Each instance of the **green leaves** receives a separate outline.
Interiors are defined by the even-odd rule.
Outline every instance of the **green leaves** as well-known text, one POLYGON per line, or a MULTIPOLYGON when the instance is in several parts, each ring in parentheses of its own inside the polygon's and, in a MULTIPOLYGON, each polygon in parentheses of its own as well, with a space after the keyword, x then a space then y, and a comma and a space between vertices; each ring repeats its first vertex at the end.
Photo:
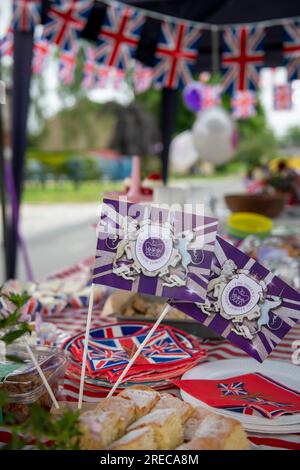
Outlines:
POLYGON ((4 334, 0 339, 6 343, 6 344, 10 344, 12 343, 27 333, 31 332, 30 326, 27 323, 23 322, 25 323, 20 323, 17 329, 14 329, 4 334))

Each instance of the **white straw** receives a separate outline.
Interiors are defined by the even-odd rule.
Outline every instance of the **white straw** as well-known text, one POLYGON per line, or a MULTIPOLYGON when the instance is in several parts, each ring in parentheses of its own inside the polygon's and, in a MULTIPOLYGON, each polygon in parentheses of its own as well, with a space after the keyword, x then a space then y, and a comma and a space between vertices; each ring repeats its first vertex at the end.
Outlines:
POLYGON ((84 345, 83 359, 81 371, 80 388, 79 392, 78 409, 82 408, 83 395, 84 387, 85 373, 87 358, 88 344, 90 329, 92 315, 94 298, 94 285, 92 282, 91 288, 88 311, 87 319, 85 336, 84 345))
POLYGON ((108 398, 113 395, 113 394, 135 361, 140 354, 142 350, 157 328, 161 322, 167 314, 170 308, 171 308, 169 304, 166 304, 155 324, 153 326, 142 343, 141 343, 139 347, 124 370, 119 378, 112 388, 107 396, 107 398, 108 398))
POLYGON ((24 338, 24 343, 28 353, 40 376, 49 394, 56 409, 60 408, 58 403, 52 390, 40 366, 37 361, 36 357, 34 355, 26 338, 24 338))

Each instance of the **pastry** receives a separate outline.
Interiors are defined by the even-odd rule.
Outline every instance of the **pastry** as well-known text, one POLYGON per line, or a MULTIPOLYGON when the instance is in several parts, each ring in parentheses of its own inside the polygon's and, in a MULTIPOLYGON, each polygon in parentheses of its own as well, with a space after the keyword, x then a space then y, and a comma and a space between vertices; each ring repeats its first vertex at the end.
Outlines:
POLYGON ((197 409, 193 416, 189 419, 185 425, 184 433, 184 437, 188 442, 179 447, 179 449, 199 450, 204 448, 214 450, 245 450, 249 448, 247 437, 240 422, 230 418, 226 418, 214 413, 209 412, 201 409, 197 409))
POLYGON ((143 417, 138 420, 129 427, 129 431, 141 428, 147 426, 151 426, 153 429, 157 446, 159 450, 165 450, 174 449, 183 442, 183 429, 180 416, 175 409, 166 409, 164 410, 158 409, 143 417))
POLYGON ((118 415, 111 410, 107 411, 100 411, 96 412, 93 410, 91 411, 87 411, 81 414, 79 423, 79 429, 81 433, 80 444, 81 449, 88 450, 101 450, 105 449, 118 437, 119 431, 118 427, 119 419, 118 415))
POLYGON ((105 398, 98 404, 96 408, 96 412, 102 411, 114 411, 118 418, 118 424, 117 422, 118 432, 116 438, 121 437, 124 433, 127 427, 135 420, 136 414, 136 406, 133 401, 124 398, 120 396, 105 398))
POLYGON ((149 387, 143 386, 134 386, 125 389, 117 396, 130 400, 134 403, 135 407, 136 415, 136 419, 138 419, 150 412, 153 407, 160 399, 160 394, 149 387))
POLYGON ((180 417, 183 424, 187 421, 187 420, 192 414, 194 410, 192 406, 176 397, 175 397, 168 393, 162 393, 161 392, 159 401, 156 404, 153 410, 172 408, 174 408, 178 413, 180 417))
POLYGON ((158 448, 155 439, 154 431, 152 427, 147 426, 145 427, 139 428, 132 431, 113 443, 110 447, 110 450, 157 450, 158 448))

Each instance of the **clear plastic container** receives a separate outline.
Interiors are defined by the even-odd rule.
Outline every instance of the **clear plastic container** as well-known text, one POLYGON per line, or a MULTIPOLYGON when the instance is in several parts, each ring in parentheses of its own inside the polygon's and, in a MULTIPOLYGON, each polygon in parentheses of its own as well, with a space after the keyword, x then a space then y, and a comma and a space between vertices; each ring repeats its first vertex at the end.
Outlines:
MULTIPOLYGON (((18 423, 24 422, 29 418, 32 404, 39 404, 42 408, 50 410, 52 403, 51 399, 40 377, 38 372, 30 359, 25 348, 19 344, 8 349, 7 354, 17 357, 23 361, 23 363, 13 362, 1 362, 0 367, 0 373, 2 371, 0 378, 0 389, 7 393, 10 402, 4 406, 2 410, 2 418, 5 423, 11 422, 18 423), (4 376, 3 371, 7 372, 4 376)), ((58 350, 54 348, 38 347, 32 347, 32 350, 56 397, 58 397, 60 384, 64 375, 67 361, 64 352, 58 350)))

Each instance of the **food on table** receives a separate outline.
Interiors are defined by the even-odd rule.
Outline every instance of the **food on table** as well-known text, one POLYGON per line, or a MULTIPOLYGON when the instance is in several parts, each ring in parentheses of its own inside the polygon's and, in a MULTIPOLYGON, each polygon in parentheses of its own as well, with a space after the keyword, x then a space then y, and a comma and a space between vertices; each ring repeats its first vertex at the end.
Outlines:
POLYGON ((134 402, 136 407, 136 420, 148 413, 153 407, 160 399, 160 394, 146 386, 133 386, 122 391, 119 396, 123 398, 128 399, 134 402))
POLYGON ((129 427, 129 431, 145 427, 146 426, 151 426, 154 432, 155 440, 159 450, 167 450, 176 448, 183 440, 183 431, 180 414, 173 408, 168 408, 170 409, 156 410, 138 420, 129 427))
POLYGON ((245 450, 249 448, 248 441, 242 426, 239 422, 230 418, 225 418, 217 414, 198 408, 194 412, 190 419, 186 422, 184 432, 184 437, 187 442, 181 445, 178 449, 183 450, 201 450, 205 449, 212 450, 234 450, 236 449, 245 450))
MULTIPOLYGON (((8 361, 0 363, 0 391, 4 391, 8 396, 9 402, 2 407, 4 423, 8 422, 21 423, 27 420, 30 416, 32 404, 37 404, 45 409, 50 410, 52 405, 52 401, 35 367, 31 361, 24 347, 17 343, 8 349, 7 353, 12 356, 15 356, 24 363, 8 361)), ((55 349, 47 348, 32 347, 33 352, 44 374, 56 397, 58 396, 59 386, 60 381, 63 377, 66 366, 66 361, 64 353, 55 349)))
MULTIPOLYGON (((162 311, 164 304, 162 301, 158 301, 147 297, 142 295, 136 294, 129 301, 121 310, 121 315, 125 317, 139 317, 158 318, 162 311)), ((172 307, 168 313, 168 319, 179 319, 192 321, 190 320, 192 319, 182 312, 172 307)))
POLYGON ((117 437, 121 436, 129 425, 134 422, 136 414, 136 406, 134 401, 126 399, 120 396, 116 396, 109 399, 104 399, 97 405, 96 410, 97 412, 104 413, 107 411, 114 411, 117 415, 118 419, 117 424, 117 437))
POLYGON ((81 448, 91 450, 101 449, 118 450, 165 450, 178 449, 186 450, 190 449, 243 450, 249 448, 247 437, 240 423, 232 419, 223 417, 215 413, 199 408, 195 408, 168 393, 159 393, 146 386, 134 386, 123 390, 118 396, 106 398, 97 405, 95 410, 90 410, 82 413, 80 417, 80 429, 82 433, 81 442, 81 448))
POLYGON ((168 393, 161 393, 160 395, 160 399, 156 405, 155 404, 154 410, 162 409, 173 408, 177 411, 180 417, 183 424, 185 423, 192 414, 194 410, 192 406, 188 403, 183 401, 176 397, 175 397, 168 393))
POLYGON ((149 426, 150 427, 145 427, 134 430, 128 433, 120 439, 113 443, 109 450, 156 450, 158 449, 155 438, 155 434, 153 428, 149 426))
POLYGON ((81 433, 80 444, 81 448, 88 450, 103 450, 113 441, 118 438, 119 431, 118 424, 120 419, 117 413, 112 410, 100 410, 96 412, 94 411, 87 411, 80 416, 80 421, 79 428, 81 433))

